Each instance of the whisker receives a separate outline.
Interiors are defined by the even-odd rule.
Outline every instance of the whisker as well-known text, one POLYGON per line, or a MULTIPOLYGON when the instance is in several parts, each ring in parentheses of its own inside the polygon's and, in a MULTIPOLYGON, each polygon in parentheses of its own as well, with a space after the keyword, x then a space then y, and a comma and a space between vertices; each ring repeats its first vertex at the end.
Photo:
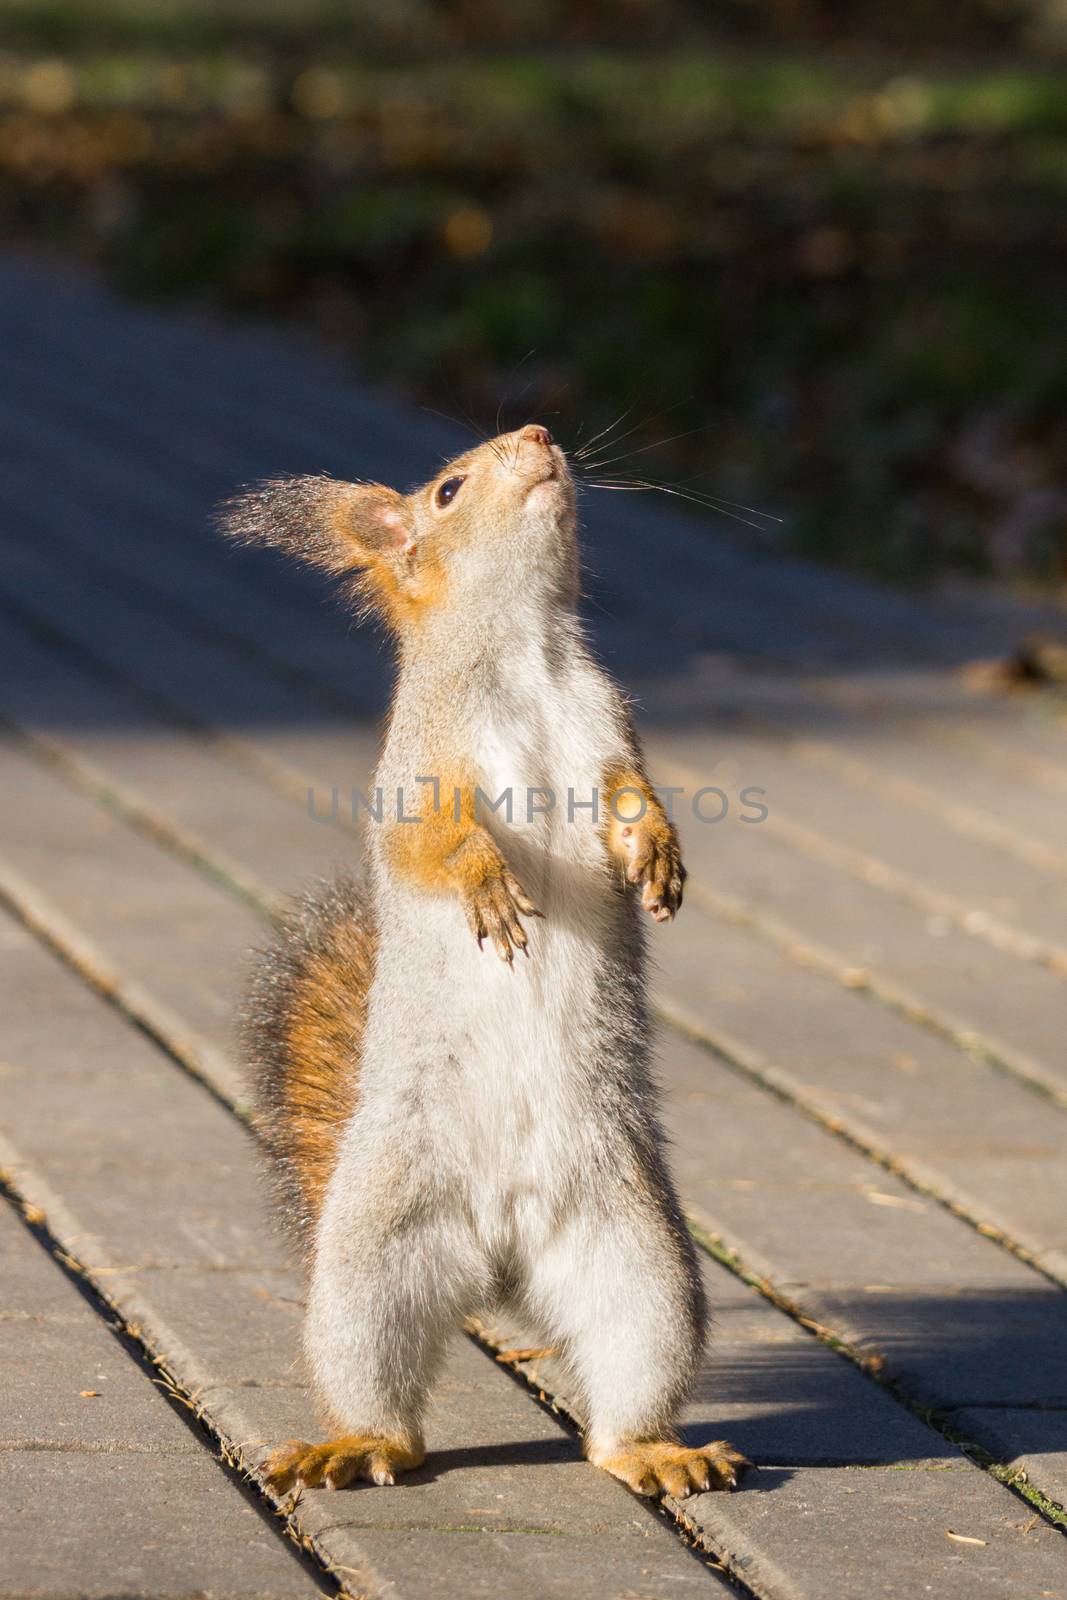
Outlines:
MULTIPOLYGON (((719 495, 713 491, 695 491, 711 504, 732 510, 747 512, 763 521, 784 524, 784 517, 741 503, 733 501, 719 495)), ((650 485, 674 492, 683 492, 681 486, 690 480, 680 480, 661 485, 650 485)))
POLYGON ((448 388, 454 402, 457 406, 470 428, 481 441, 489 446, 496 458, 503 464, 503 458, 495 442, 484 429, 479 426, 461 404, 453 386, 449 383, 448 388))
MULTIPOLYGON (((659 421, 676 410, 688 400, 688 396, 659 412, 638 421, 623 433, 618 435, 611 441, 606 441, 605 447, 613 447, 632 435, 635 431, 659 421)), ((588 444, 586 448, 581 454, 585 456, 589 454, 592 446, 601 435, 596 435, 588 444)), ((619 420, 621 422, 633 409, 633 405, 628 410, 619 420)), ((611 430, 601 430, 606 433, 611 430)))
MULTIPOLYGON (((449 413, 444 412, 429 406, 423 405, 419 408, 425 412, 436 416, 473 434, 480 442, 485 444, 491 449, 498 460, 502 459, 494 440, 490 439, 471 419, 464 420, 449 413)), ((442 457, 442 465, 451 459, 451 456, 442 457)))
POLYGON ((620 455, 601 459, 600 461, 588 464, 588 470, 594 470, 611 465, 621 460, 628 460, 654 449, 662 448, 671 443, 690 437, 715 425, 711 423, 706 423, 657 441, 629 452, 625 452, 620 455))
MULTIPOLYGON (((619 477, 609 480, 612 486, 624 487, 630 485, 641 488, 654 489, 681 494, 684 498, 688 498, 722 508, 746 512, 766 522, 785 523, 783 517, 743 503, 735 502, 710 490, 688 491, 685 486, 693 479, 661 481, 657 480, 619 477)), ((605 483, 590 486, 604 487, 605 483)), ((707 472, 693 476, 705 476, 707 472)), ((716 470, 712 467, 708 472, 716 470)))
POLYGON ((466 431, 474 433, 476 437, 486 442, 486 435, 471 422, 460 418, 427 405, 422 405, 418 408, 426 413, 431 414, 462 428, 466 431))
MULTIPOLYGON (((589 488, 615 492, 660 492, 677 497, 737 521, 762 533, 766 531, 764 524, 741 515, 727 503, 719 503, 713 497, 686 491, 655 482, 631 481, 593 481, 586 484, 589 488)), ((761 518, 764 514, 756 511, 753 515, 761 518)), ((783 519, 774 518, 777 522, 783 519)))
POLYGON ((577 459, 589 453, 595 443, 622 423, 632 412, 637 403, 636 398, 622 413, 605 427, 589 438, 581 449, 575 451, 575 458, 577 459))
POLYGON ((531 347, 515 364, 510 370, 505 381, 495 417, 495 430, 498 437, 501 431, 501 423, 503 410, 510 385, 522 366, 535 352, 536 347, 531 347))
POLYGON ((446 380, 448 389, 453 402, 474 433, 484 441, 487 441, 489 436, 484 428, 477 424, 462 404, 451 381, 446 380))

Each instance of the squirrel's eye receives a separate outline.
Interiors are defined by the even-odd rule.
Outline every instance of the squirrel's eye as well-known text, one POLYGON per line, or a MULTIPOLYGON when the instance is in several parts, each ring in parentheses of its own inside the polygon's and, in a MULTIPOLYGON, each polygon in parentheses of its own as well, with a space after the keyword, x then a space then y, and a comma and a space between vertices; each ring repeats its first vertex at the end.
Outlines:
POLYGON ((464 476, 457 476, 446 480, 439 485, 436 491, 435 498, 436 504, 441 507, 448 505, 455 497, 465 481, 464 476))

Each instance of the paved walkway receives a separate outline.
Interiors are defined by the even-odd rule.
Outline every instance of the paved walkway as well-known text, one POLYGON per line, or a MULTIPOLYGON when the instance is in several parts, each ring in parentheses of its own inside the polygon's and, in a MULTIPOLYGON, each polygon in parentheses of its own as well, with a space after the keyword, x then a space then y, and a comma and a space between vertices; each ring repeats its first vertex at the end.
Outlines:
POLYGON ((1009 649, 1041 617, 1012 603, 965 596, 922 603, 788 562, 758 558, 631 496, 590 506, 591 615, 601 652, 642 701, 654 777, 679 788, 692 891, 677 925, 656 934, 662 1065, 678 1180, 705 1258, 717 1333, 686 1423, 732 1437, 763 1469, 741 1492, 652 1509, 579 1460, 559 1375, 497 1362, 521 1328, 458 1341, 433 1415, 429 1466, 401 1487, 307 1496, 286 1516, 257 1478, 266 1442, 315 1430, 296 1358, 301 1285, 265 1223, 230 1032, 240 969, 279 896, 358 852, 353 829, 309 820, 306 791, 367 784, 388 674, 372 637, 352 631, 310 576, 219 547, 206 520, 215 499, 260 474, 312 469, 414 482, 463 442, 446 427, 367 394, 285 338, 119 306, 80 282, 0 263, 0 405, 5 557, 0 575, 0 1157, 8 1203, 1 1210, 0 1596, 347 1595, 441 1600, 752 1595, 762 1600, 864 1600, 932 1594, 940 1600, 1067 1600, 1067 1548, 1056 1508, 1067 1501, 1067 723, 1052 702, 988 697, 965 686, 959 665, 1009 649), (716 786, 730 803, 718 825, 687 813, 693 790, 716 786), (765 790, 766 821, 745 823, 744 788, 765 790))

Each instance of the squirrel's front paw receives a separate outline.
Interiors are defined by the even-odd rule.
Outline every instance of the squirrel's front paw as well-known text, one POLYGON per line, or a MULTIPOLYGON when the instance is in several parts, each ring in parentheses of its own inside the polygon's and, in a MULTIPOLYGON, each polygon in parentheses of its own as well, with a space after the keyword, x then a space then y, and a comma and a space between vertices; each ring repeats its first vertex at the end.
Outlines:
POLYGON ((359 1477, 382 1486, 395 1484, 396 1473, 418 1467, 424 1459, 424 1452, 394 1440, 370 1435, 350 1435, 336 1438, 314 1446, 302 1440, 294 1440, 272 1452, 265 1465, 266 1481, 276 1491, 283 1494, 295 1489, 325 1486, 331 1489, 343 1489, 359 1477))
POLYGON ((686 872, 682 862, 678 839, 674 828, 663 812, 649 810, 643 818, 623 823, 617 835, 627 862, 625 875, 630 883, 642 885, 642 904, 658 923, 672 919, 682 903, 686 872))
POLYGON ((528 955, 528 939, 518 914, 538 916, 542 915, 507 867, 501 864, 463 894, 463 904, 469 925, 481 948, 486 937, 491 938, 500 958, 510 964, 516 948, 528 955))

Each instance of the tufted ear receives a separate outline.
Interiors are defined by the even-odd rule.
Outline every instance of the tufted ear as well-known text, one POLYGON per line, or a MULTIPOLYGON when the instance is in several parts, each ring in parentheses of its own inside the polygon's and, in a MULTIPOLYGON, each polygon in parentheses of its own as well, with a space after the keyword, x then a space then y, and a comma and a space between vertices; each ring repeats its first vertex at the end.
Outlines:
POLYGON ((351 484, 322 475, 263 481, 222 504, 217 518, 221 532, 238 543, 267 545, 298 557, 336 577, 352 580, 347 587, 360 603, 391 613, 414 581, 416 549, 412 511, 406 498, 389 487, 373 483, 351 484))
POLYGON ((382 485, 369 483, 353 484, 322 475, 262 481, 221 505, 218 524, 226 536, 240 543, 271 545, 338 576, 382 560, 392 562, 412 555, 414 547, 413 524, 408 503, 397 491, 382 485))

